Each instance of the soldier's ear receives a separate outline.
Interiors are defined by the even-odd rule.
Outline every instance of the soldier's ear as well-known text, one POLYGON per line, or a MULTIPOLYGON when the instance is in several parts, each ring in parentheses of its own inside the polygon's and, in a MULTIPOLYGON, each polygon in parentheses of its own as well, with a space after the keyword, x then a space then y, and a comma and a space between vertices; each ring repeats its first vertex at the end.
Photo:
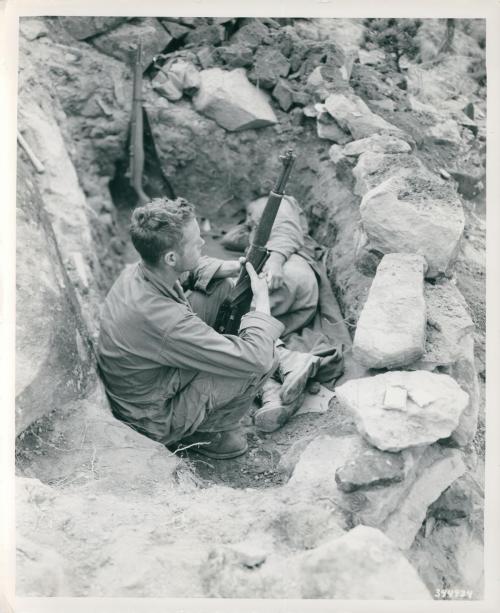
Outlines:
POLYGON ((170 266, 174 267, 177 261, 177 256, 175 252, 173 251, 169 251, 163 256, 164 260, 164 262, 170 266))

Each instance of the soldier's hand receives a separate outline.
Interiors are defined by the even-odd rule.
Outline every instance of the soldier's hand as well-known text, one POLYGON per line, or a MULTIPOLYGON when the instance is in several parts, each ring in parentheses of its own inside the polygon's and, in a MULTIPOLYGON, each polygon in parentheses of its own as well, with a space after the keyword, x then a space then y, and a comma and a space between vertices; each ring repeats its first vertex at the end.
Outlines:
POLYGON ((265 273, 262 272, 258 275, 250 262, 246 262, 245 266, 250 279, 252 291, 256 301, 261 297, 268 297, 268 287, 266 278, 265 273))
POLYGON ((263 268, 263 272, 265 273, 267 278, 269 291, 273 291, 283 286, 284 282, 284 277, 282 256, 274 257, 274 254, 271 255, 266 262, 263 268))

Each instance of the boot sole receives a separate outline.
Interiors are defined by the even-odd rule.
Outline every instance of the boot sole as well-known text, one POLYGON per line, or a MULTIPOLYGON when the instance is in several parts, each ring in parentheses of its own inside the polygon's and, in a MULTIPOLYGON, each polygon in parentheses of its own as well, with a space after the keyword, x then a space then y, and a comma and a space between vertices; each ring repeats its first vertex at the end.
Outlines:
POLYGON ((244 454, 248 451, 248 443, 247 445, 243 448, 229 452, 222 453, 218 453, 210 450, 203 447, 199 447, 193 446, 189 450, 209 458, 214 459, 230 459, 238 457, 244 454))
POLYGON ((285 425, 288 421, 299 409, 302 404, 305 395, 304 393, 300 393, 298 398, 289 405, 283 405, 267 408, 259 409, 254 416, 254 424, 257 430, 268 433, 273 432, 285 425))

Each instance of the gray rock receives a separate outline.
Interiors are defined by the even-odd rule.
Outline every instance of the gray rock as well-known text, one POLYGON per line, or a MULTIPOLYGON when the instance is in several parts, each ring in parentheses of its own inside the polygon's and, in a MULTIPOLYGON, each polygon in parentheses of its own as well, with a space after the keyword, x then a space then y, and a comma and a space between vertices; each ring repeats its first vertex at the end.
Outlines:
POLYGON ((343 151, 345 156, 358 156, 366 152, 391 154, 408 153, 411 151, 411 146, 405 140, 386 134, 375 134, 369 137, 353 141, 346 145, 343 151))
MULTIPOLYGON (((98 328, 100 295, 96 282, 101 271, 92 236, 91 225, 87 216, 88 206, 78 178, 76 170, 69 155, 62 131, 52 113, 60 111, 60 107, 53 109, 43 100, 43 109, 31 99, 20 104, 21 123, 26 127, 25 137, 45 167, 45 172, 38 177, 38 185, 43 202, 38 205, 46 211, 57 241, 57 246, 70 282, 81 289, 81 275, 74 264, 75 253, 82 254, 87 277, 93 281, 90 293, 83 300, 80 294, 74 300, 81 299, 81 315, 91 336, 95 334, 98 328)), ((21 247, 25 239, 21 234, 17 242, 21 247)))
POLYGON ((158 20, 154 18, 147 17, 137 21, 124 23, 107 33, 101 34, 92 39, 91 43, 102 52, 118 59, 132 66, 135 60, 137 44, 140 39, 143 43, 142 62, 143 69, 146 69, 152 61, 154 56, 162 52, 165 48, 173 39, 158 20))
POLYGON ((267 96, 248 81, 244 69, 236 69, 230 72, 217 68, 200 71, 201 83, 199 91, 193 100, 196 110, 213 119, 226 130, 233 131, 261 127, 277 123, 277 119, 269 103, 267 96))
POLYGON ((308 93, 304 91, 296 90, 295 92, 294 90, 292 97, 294 105, 295 104, 302 106, 304 106, 308 105, 310 101, 310 97, 308 93))
POLYGON ((358 54, 359 60, 361 64, 366 65, 378 65, 386 61, 386 56, 384 52, 378 49, 374 49, 369 51, 363 49, 359 49, 358 54))
POLYGON ((216 65, 219 50, 214 47, 208 46, 203 46, 197 51, 196 56, 201 65, 205 69, 210 68, 216 65))
POLYGON ((179 39, 183 37, 192 30, 190 28, 185 26, 179 23, 165 19, 159 18, 160 22, 167 31, 172 37, 174 39, 179 39))
POLYGON ((345 69, 343 72, 340 67, 332 65, 322 65, 316 67, 307 78, 305 90, 313 95, 315 100, 322 102, 335 90, 345 89, 347 85, 347 79, 345 75, 345 69))
POLYGON ((425 259, 417 254, 386 254, 379 265, 367 299, 357 324, 353 345, 353 357, 363 365, 369 368, 398 368, 409 364, 422 355, 425 349, 426 309, 423 290, 423 278, 426 267, 425 259))
POLYGON ((180 59, 174 59, 173 61, 167 62, 155 76, 151 83, 154 90, 171 101, 179 100, 185 94, 192 95, 200 88, 200 78, 199 73, 195 66, 190 62, 180 59))
POLYGON ((386 121, 381 117, 372 112, 363 100, 354 94, 345 92, 332 94, 326 98, 325 103, 326 109, 344 130, 348 130, 352 135, 354 139, 360 139, 376 133, 389 133, 404 138, 403 132, 400 129, 386 121))
POLYGON ((388 517, 381 530, 402 549, 408 549, 412 544, 426 516, 428 507, 457 479, 464 474, 466 468, 459 451, 434 445, 424 454, 419 467, 419 473, 410 490, 396 510, 388 517))
POLYGON ((380 183, 380 177, 384 170, 388 170, 388 158, 384 153, 375 151, 368 151, 363 153, 359 156, 358 161, 352 172, 355 179, 354 193, 361 197, 377 184, 380 183))
POLYGON ((427 131, 426 136, 427 140, 437 144, 444 144, 459 145, 461 141, 461 136, 457 124, 454 120, 450 119, 447 121, 430 127, 427 131))
POLYGON ((458 169, 448 168, 451 175, 457 182, 457 188, 459 193, 465 198, 471 200, 480 194, 485 189, 485 173, 484 169, 473 169, 460 167, 462 168, 458 169))
POLYGON ((434 190, 431 182, 419 191, 412 185, 418 177, 409 177, 395 176, 384 181, 366 193, 363 198, 360 207, 363 231, 367 234, 371 248, 384 253, 417 253, 424 256, 428 264, 427 277, 432 277, 448 271, 456 256, 464 226, 464 214, 460 201, 453 194, 437 185, 434 190))
POLYGON ((413 446, 427 445, 450 435, 457 427, 461 414, 468 405, 469 397, 450 376, 422 371, 393 371, 371 377, 348 381, 336 389, 338 401, 352 412, 359 431, 371 444, 382 450, 389 451, 397 451, 413 446), (402 388, 407 397, 401 410, 390 409, 385 407, 387 391, 393 388, 402 388))
POLYGON ((287 80, 280 78, 277 83, 272 92, 273 97, 277 100, 281 108, 285 111, 289 110, 293 103, 293 95, 294 91, 292 87, 287 80))
POLYGON ((358 526, 346 534, 336 539, 330 540, 313 551, 304 555, 302 565, 302 595, 306 598, 367 599, 416 599, 431 600, 429 592, 415 570, 389 538, 377 529, 365 526, 358 526))
POLYGON ((353 460, 342 466, 336 471, 335 476, 336 481, 340 489, 345 492, 352 492, 361 489, 366 489, 370 487, 395 483, 402 481, 405 477, 403 457, 399 454, 384 452, 374 449, 365 452, 353 460))
POLYGON ((350 135, 340 128, 339 124, 335 121, 327 111, 324 105, 320 103, 316 103, 312 111, 315 115, 317 120, 316 125, 318 137, 333 141, 334 142, 340 144, 344 144, 350 141, 352 137, 350 135))
POLYGON ((438 284, 425 283, 424 292, 427 309, 427 326, 425 351, 421 358, 408 367, 414 369, 438 370, 453 377, 464 391, 469 394, 469 403, 461 416, 457 428, 452 434, 452 438, 458 445, 463 446, 471 442, 476 432, 480 400, 479 395, 479 387, 474 358, 474 325, 468 311, 466 302, 454 283, 449 280, 438 284))
POLYGON ((334 164, 338 164, 341 160, 345 160, 344 150, 342 146, 335 144, 329 148, 329 157, 334 164))
POLYGON ((324 139, 337 143, 343 144, 349 141, 351 137, 343 131, 335 120, 327 116, 318 119, 316 123, 317 133, 318 137, 324 139))
POLYGON ((417 362, 411 366, 416 369, 423 368, 430 370, 445 366, 452 366, 462 355, 462 342, 474 332, 474 326, 466 302, 454 283, 448 280, 444 280, 440 283, 425 283, 424 292, 427 311, 427 326, 425 352, 417 362))
POLYGON ((20 17, 19 22, 19 28, 20 34, 28 40, 32 41, 47 35, 49 34, 49 30, 47 24, 43 19, 37 18, 24 17, 20 17))
MULTIPOLYGON (((81 319, 79 303, 61 261, 57 243, 40 194, 30 178, 31 170, 26 163, 20 161, 18 165, 17 228, 17 279, 16 357, 16 434, 20 433, 36 420, 69 402, 80 398, 92 374, 92 362, 89 335, 81 319)), ((53 151, 57 154, 57 146, 53 151)))
POLYGON ((218 49, 218 56, 225 64, 231 68, 246 67, 250 66, 252 64, 254 57, 251 47, 240 44, 232 44, 227 46, 223 46, 218 49))
POLYGON ((231 42, 243 45, 249 47, 253 50, 263 43, 270 43, 269 29, 258 19, 252 19, 238 30, 236 32, 231 38, 231 42))
POLYGON ((184 41, 188 44, 199 45, 205 44, 212 45, 218 45, 225 40, 225 28, 221 25, 214 24, 210 25, 204 25, 189 31, 184 41))
POLYGON ((290 69, 290 64, 287 58, 277 49, 270 47, 260 47, 255 54, 253 63, 253 67, 249 74, 249 79, 259 87, 270 89, 276 85, 280 77, 286 77, 290 69))
POLYGON ((130 19, 129 17, 85 17, 81 16, 69 17, 61 17, 57 17, 62 25, 75 39, 82 40, 101 33, 109 31, 130 19))
POLYGON ((455 524, 460 520, 465 519, 470 523, 476 525, 481 533, 483 528, 483 515, 484 489, 478 482, 470 472, 466 472, 464 475, 457 479, 441 494, 437 500, 430 505, 427 512, 427 516, 443 521, 449 524, 455 524))

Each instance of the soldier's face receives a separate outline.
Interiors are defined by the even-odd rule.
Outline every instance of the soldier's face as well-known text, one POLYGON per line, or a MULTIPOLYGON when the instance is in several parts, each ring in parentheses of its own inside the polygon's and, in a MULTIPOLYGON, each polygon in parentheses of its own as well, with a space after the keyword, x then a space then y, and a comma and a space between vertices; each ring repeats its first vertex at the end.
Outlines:
POLYGON ((197 220, 192 220, 184 227, 184 238, 183 243, 177 255, 177 262, 175 268, 180 273, 192 270, 197 266, 201 256, 201 250, 205 242, 200 233, 200 229, 197 220))

